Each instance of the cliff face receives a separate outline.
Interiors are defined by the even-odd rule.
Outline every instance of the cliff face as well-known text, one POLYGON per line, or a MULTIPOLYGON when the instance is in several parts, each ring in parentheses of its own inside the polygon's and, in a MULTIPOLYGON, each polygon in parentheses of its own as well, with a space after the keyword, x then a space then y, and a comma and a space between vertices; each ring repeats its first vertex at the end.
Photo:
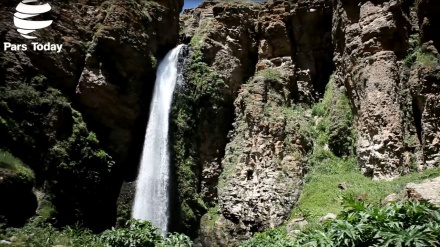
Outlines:
POLYGON ((438 96, 434 91, 438 84, 438 75, 439 58, 435 44, 436 36, 428 31, 437 22, 424 8, 437 8, 433 2, 383 1, 379 3, 365 2, 359 6, 341 2, 335 6, 333 40, 344 40, 344 43, 335 42, 335 60, 337 81, 345 86, 352 102, 356 120, 356 128, 358 132, 358 140, 357 157, 363 173, 374 178, 392 178, 416 170, 421 170, 438 165, 438 156, 432 154, 438 150, 438 127, 430 120, 438 121, 436 113, 438 109, 437 103, 433 103, 438 96))
MULTIPOLYGON (((219 147, 226 150, 226 154, 218 153, 214 166, 201 164, 201 191, 212 191, 208 200, 212 206, 201 220, 200 241, 206 245, 233 245, 237 240, 251 236, 252 232, 261 231, 279 225, 287 218, 297 199, 301 187, 306 153, 310 150, 312 144, 306 127, 310 121, 296 105, 302 103, 310 104, 316 101, 323 92, 332 70, 331 19, 331 5, 323 1, 298 3, 293 4, 286 1, 270 1, 265 4, 243 4, 238 2, 224 3, 206 1, 194 10, 188 10, 181 16, 182 32, 181 40, 191 43, 192 47, 203 54, 203 61, 217 73, 224 82, 226 87, 222 92, 225 108, 234 109, 236 118, 214 122, 214 126, 233 125, 232 131, 228 136, 229 144, 219 147)), ((206 139, 201 139, 203 145, 206 139)))
POLYGON ((5 51, 0 54, 0 137, 0 148, 7 150, 34 170, 37 189, 45 192, 44 200, 50 201, 55 208, 57 223, 62 225, 80 221, 86 226, 99 230, 114 224, 116 213, 115 203, 123 178, 134 179, 137 173, 138 157, 141 150, 146 123, 150 96, 154 83, 157 60, 178 42, 179 24, 178 16, 184 1, 167 0, 149 1, 113 1, 86 0, 82 1, 58 1, 51 4, 52 10, 42 16, 48 20, 54 20, 51 26, 36 32, 39 37, 31 42, 64 44, 60 53, 30 50, 31 41, 25 39, 15 30, 12 17, 18 1, 1 1, 0 43, 28 44, 28 51, 5 51))
MULTIPOLYGON (((168 0, 107 0, 82 0, 77 2, 57 1, 43 18, 55 20, 51 27, 38 31, 38 41, 63 44, 62 52, 4 51, 0 56, 0 198, 8 198, 15 192, 25 195, 19 200, 0 205, 0 220, 12 225, 21 225, 36 211, 50 212, 49 218, 58 226, 78 222, 99 231, 114 224, 117 210, 122 223, 130 214, 130 201, 134 191, 131 183, 121 184, 135 179, 143 141, 158 60, 180 41, 191 45, 181 58, 182 81, 176 88, 171 114, 170 132, 172 163, 175 186, 171 229, 186 233, 197 240, 202 246, 235 246, 255 233, 279 226, 288 220, 301 193, 305 175, 316 162, 325 162, 325 155, 356 160, 361 173, 373 179, 392 179, 405 174, 440 166, 440 36, 438 32, 440 3, 435 0, 271 0, 261 3, 238 1, 204 1, 198 8, 187 10, 178 18, 184 1, 168 0), (324 110, 318 108, 325 91, 329 93, 324 110), (323 128, 324 137, 316 133, 317 128, 323 128), (19 212, 12 209, 18 205, 24 206, 19 212), (310 158, 322 154, 321 160, 310 158)), ((0 41, 17 44, 30 43, 17 34, 12 19, 17 1, 0 1, 0 41)))
MULTIPOLYGON (((229 123, 232 127, 226 143, 224 157, 220 152, 214 165, 200 164, 200 191, 210 191, 209 202, 213 205, 201 219, 200 242, 207 246, 223 246, 236 245, 238 240, 248 238, 253 233, 280 225, 288 218, 300 192, 308 156, 312 152, 313 138, 307 133, 308 127, 320 119, 312 119, 309 110, 322 96, 332 73, 335 85, 349 100, 354 120, 356 148, 345 147, 344 136, 351 138, 351 129, 335 129, 326 148, 338 156, 355 154, 359 168, 364 175, 376 179, 392 179, 405 174, 439 166, 439 123, 438 106, 440 70, 438 49, 439 37, 433 28, 438 27, 438 3, 433 1, 353 1, 347 0, 323 1, 290 1, 270 0, 264 3, 205 1, 197 8, 185 11, 181 18, 181 39, 203 54, 203 61, 220 76, 226 86, 222 92, 226 107, 234 109, 235 115, 229 123)), ((229 121, 219 121, 213 124, 222 127, 229 121)), ((339 123, 330 123, 332 128, 339 123)))

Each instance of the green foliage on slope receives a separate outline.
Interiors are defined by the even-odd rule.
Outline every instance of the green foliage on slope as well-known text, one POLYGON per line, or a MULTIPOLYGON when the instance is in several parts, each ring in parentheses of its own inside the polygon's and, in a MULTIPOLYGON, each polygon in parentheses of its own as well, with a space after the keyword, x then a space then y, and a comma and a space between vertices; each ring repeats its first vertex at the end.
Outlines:
POLYGON ((125 226, 120 228, 107 230, 100 234, 94 234, 88 230, 79 228, 67 227, 62 230, 55 229, 51 224, 42 225, 35 222, 29 224, 22 228, 13 228, 7 229, 2 235, 0 231, 0 239, 12 239, 11 244, 7 245, 0 244, 1 247, 6 246, 23 247, 27 246, 38 247, 50 247, 58 245, 73 247, 165 247, 192 247, 193 243, 187 236, 175 233, 171 234, 166 238, 162 237, 157 229, 151 225, 151 223, 146 221, 130 220, 125 226))
POLYGON ((34 175, 33 171, 23 164, 23 162, 10 154, 10 153, 0 149, 0 170, 7 170, 17 175, 17 177, 21 180, 26 183, 33 183, 35 179, 35 175, 34 175))
POLYGON ((102 203, 106 194, 109 190, 107 186, 110 173, 114 163, 109 155, 102 150, 95 134, 88 129, 80 113, 72 108, 68 100, 60 91, 49 86, 44 76, 36 76, 29 80, 18 83, 8 83, 0 86, 0 144, 0 148, 8 151, 28 164, 35 174, 37 187, 49 191, 61 223, 74 223, 79 217, 92 224, 96 216, 100 212, 94 204, 102 203))
POLYGON ((438 246, 440 237, 440 210, 429 203, 409 200, 405 201, 387 204, 381 207, 375 206, 355 199, 347 196, 343 201, 343 205, 344 209, 335 220, 328 220, 320 226, 308 227, 298 233, 293 237, 289 236, 284 229, 276 229, 263 233, 258 234, 253 238, 243 243, 241 247, 277 246, 296 247, 302 246, 315 247, 321 246, 330 247, 368 246, 393 247, 399 246, 403 247, 422 246, 438 246))
POLYGON ((353 118, 348 101, 343 93, 338 90, 331 80, 327 87, 325 95, 322 102, 315 104, 312 108, 312 114, 320 119, 311 128, 315 139, 313 152, 309 156, 307 167, 308 171, 305 177, 305 183, 297 205, 292 214, 293 217, 300 215, 307 215, 313 218, 317 218, 331 212, 337 214, 342 210, 341 202, 341 198, 345 196, 363 196, 367 202, 378 205, 385 196, 401 191, 407 183, 421 181, 425 179, 440 176, 440 169, 427 170, 420 173, 414 173, 399 177, 391 181, 374 181, 369 178, 362 175, 359 171, 355 155, 356 134, 353 125, 353 118), (345 183, 347 188, 342 190, 337 186, 341 183, 345 183))

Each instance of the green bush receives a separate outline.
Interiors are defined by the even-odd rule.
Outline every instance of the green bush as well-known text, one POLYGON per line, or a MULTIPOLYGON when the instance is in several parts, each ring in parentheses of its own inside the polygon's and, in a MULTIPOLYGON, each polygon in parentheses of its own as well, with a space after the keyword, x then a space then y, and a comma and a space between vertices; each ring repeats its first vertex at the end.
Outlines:
POLYGON ((174 233, 167 236, 169 237, 165 239, 160 243, 160 247, 190 247, 194 246, 192 241, 191 241, 189 237, 183 234, 174 233))
POLYGON ((269 80, 276 81, 280 79, 282 75, 281 72, 276 69, 268 68, 270 69, 265 69, 257 72, 256 76, 262 76, 267 79, 269 80))
POLYGON ((5 239, 12 239, 12 244, 6 246, 28 247, 26 246, 39 247, 50 247, 58 245, 73 247, 154 247, 193 247, 192 241, 185 235, 176 233, 170 234, 168 238, 162 238, 157 229, 151 225, 149 221, 129 220, 125 227, 107 230, 100 234, 94 234, 89 230, 78 227, 67 227, 61 230, 58 229, 49 224, 41 223, 37 221, 33 221, 22 228, 9 228, 4 231, 0 231, 0 240, 5 239))
POLYGON ((156 228, 152 226, 150 222, 144 221, 131 220, 127 222, 126 227, 122 228, 108 230, 102 233, 99 238, 100 242, 102 242, 104 246, 109 247, 154 247, 159 242, 163 240, 156 228))

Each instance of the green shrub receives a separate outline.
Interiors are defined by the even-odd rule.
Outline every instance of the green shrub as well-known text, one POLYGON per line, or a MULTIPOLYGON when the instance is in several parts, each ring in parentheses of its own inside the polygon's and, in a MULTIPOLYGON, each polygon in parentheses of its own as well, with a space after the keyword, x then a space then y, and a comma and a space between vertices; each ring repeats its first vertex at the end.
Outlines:
POLYGON ((127 222, 126 227, 122 228, 108 230, 102 233, 99 238, 103 245, 107 247, 154 247, 159 242, 163 240, 156 228, 152 226, 150 222, 146 221, 131 220, 127 222))
POLYGON ((159 246, 162 247, 192 247, 194 246, 192 241, 191 241, 189 237, 183 234, 182 234, 175 233, 171 234, 165 239, 161 242, 159 246))
POLYGON ((282 75, 281 72, 276 69, 268 68, 270 69, 265 69, 257 72, 256 76, 262 76, 267 79, 269 80, 276 81, 280 79, 282 75))
POLYGON ((351 197, 343 197, 343 203, 344 211, 341 212, 335 220, 327 220, 322 225, 316 226, 317 225, 308 226, 298 233, 296 235, 294 239, 288 236, 286 232, 283 228, 273 229, 263 233, 258 233, 251 239, 242 243, 241 247, 285 246, 300 247, 306 246, 311 247, 357 247, 365 246, 388 247, 438 246, 440 237, 440 212, 438 208, 425 201, 408 200, 387 204, 381 207, 375 206, 351 197))

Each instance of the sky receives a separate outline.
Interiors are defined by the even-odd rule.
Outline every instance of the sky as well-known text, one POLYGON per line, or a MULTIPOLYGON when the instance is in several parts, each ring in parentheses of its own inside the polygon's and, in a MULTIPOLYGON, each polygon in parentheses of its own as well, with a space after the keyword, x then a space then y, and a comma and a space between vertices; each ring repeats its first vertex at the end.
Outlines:
POLYGON ((193 8, 197 6, 202 0, 186 0, 184 1, 184 5, 183 9, 193 8))
MULTIPOLYGON (((202 3, 202 0, 184 0, 184 5, 183 9, 193 8, 197 6, 201 1, 202 3)), ((252 0, 255 1, 260 2, 264 0, 252 0)))

